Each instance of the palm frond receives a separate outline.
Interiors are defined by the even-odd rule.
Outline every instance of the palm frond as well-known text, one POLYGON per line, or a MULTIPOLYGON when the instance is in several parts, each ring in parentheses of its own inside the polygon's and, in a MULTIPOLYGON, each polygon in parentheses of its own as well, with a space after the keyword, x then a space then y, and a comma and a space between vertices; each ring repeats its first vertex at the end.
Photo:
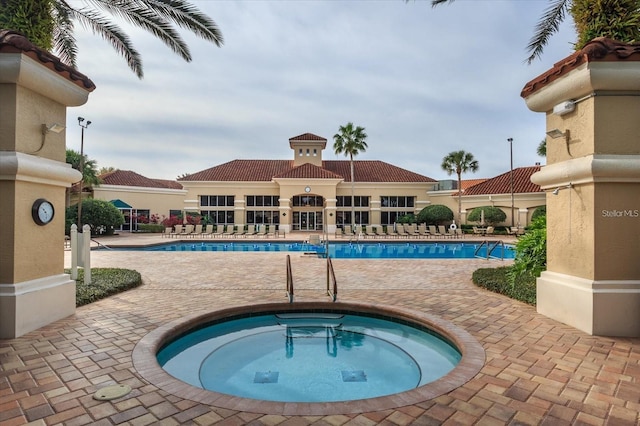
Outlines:
POLYGON ((54 2, 54 19, 56 23, 54 29, 52 36, 53 42, 53 53, 60 58, 61 61, 77 69, 76 59, 78 50, 76 40, 73 33, 74 28, 73 23, 69 14, 69 9, 65 2, 54 2))
POLYGON ((149 32, 160 40, 183 59, 188 62, 192 59, 187 45, 182 39, 179 33, 176 31, 168 20, 154 10, 149 8, 142 2, 132 1, 114 2, 107 0, 91 0, 90 2, 99 8, 115 16, 119 16, 128 22, 149 32))
POLYGON ((120 28, 98 13, 94 11, 85 9, 80 10, 70 9, 70 14, 73 19, 78 21, 86 28, 90 28, 94 33, 99 35, 113 46, 116 51, 124 57, 128 65, 131 69, 139 78, 143 77, 142 61, 140 55, 133 46, 129 38, 120 28))
POLYGON ((530 64, 536 59, 540 57, 551 36, 558 32, 560 24, 564 21, 565 15, 568 10, 571 0, 553 0, 550 5, 545 11, 541 19, 536 26, 534 35, 527 46, 527 50, 530 54, 526 61, 530 64))
POLYGON ((452 3, 456 0, 432 0, 431 3, 432 7, 438 6, 438 5, 446 3, 452 3))
POLYGON ((183 0, 140 0, 148 7, 160 14, 167 17, 181 27, 190 30, 197 36, 205 40, 213 42, 216 46, 220 47, 224 41, 223 36, 216 23, 210 18, 196 7, 183 0))

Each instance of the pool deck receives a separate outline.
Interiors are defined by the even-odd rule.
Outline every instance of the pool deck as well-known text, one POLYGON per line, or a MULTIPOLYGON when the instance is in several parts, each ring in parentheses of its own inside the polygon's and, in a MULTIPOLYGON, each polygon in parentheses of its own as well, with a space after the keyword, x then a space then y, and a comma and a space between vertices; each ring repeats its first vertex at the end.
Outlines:
MULTIPOLYGON (((179 318, 238 305, 285 301, 285 253, 211 252, 133 252, 104 250, 92 252, 92 267, 118 267, 138 270, 143 276, 143 286, 77 309, 76 314, 14 340, 0 340, 0 425, 76 425, 149 424, 326 426, 411 425, 500 425, 569 424, 592 425, 635 425, 640 423, 640 339, 591 336, 536 313, 535 308, 473 286, 470 276, 477 268, 507 265, 509 261, 475 259, 467 260, 334 260, 340 301, 388 305, 440 317, 467 331, 482 344, 487 359, 479 374, 459 388, 431 400, 379 411, 372 409, 355 414, 303 415, 262 414, 219 407, 176 396, 148 382, 133 368, 132 353, 137 343, 148 333, 179 318), (99 389, 112 384, 128 384, 133 392, 112 401, 96 401, 92 395, 99 389)), ((325 301, 324 260, 295 253, 291 257, 298 301, 325 301)), ((158 236, 125 234, 97 240, 107 245, 160 243, 168 240, 158 236)), ((286 239, 306 239, 308 234, 289 234, 286 239)), ((65 265, 70 265, 70 251, 65 251, 65 265)))

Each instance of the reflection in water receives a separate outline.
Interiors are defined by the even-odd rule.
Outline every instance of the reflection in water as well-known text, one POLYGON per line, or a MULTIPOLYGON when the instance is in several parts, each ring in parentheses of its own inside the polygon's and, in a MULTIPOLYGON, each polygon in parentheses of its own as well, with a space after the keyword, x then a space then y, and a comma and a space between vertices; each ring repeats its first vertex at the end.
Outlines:
POLYGON ((286 329, 285 350, 286 358, 291 359, 294 355, 294 339, 322 338, 326 338, 326 352, 329 357, 337 357, 338 351, 338 345, 348 350, 354 347, 362 346, 364 344, 365 334, 343 330, 340 325, 336 326, 329 325, 323 326, 295 326, 287 325, 286 329))

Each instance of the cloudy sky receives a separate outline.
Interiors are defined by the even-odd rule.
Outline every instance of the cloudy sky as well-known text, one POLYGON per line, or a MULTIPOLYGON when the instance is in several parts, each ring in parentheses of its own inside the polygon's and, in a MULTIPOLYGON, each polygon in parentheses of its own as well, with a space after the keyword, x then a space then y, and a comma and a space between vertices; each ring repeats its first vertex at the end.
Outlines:
POLYGON ((448 152, 465 149, 479 161, 479 171, 463 178, 493 177, 509 170, 509 137, 513 138, 514 168, 545 161, 534 152, 544 136, 544 115, 529 111, 519 93, 525 84, 571 53, 574 34, 571 22, 565 23, 545 51, 543 58, 527 66, 525 48, 541 15, 550 3, 546 0, 461 0, 433 9, 428 1, 375 0, 351 1, 212 1, 196 0, 192 2, 216 21, 226 40, 221 49, 182 31, 194 58, 188 64, 152 36, 122 23, 143 58, 145 77, 140 81, 110 45, 78 26, 76 34, 79 44, 78 68, 98 86, 85 105, 68 109, 67 147, 80 151, 79 115, 93 122, 85 132, 84 152, 100 166, 131 170, 152 178, 174 179, 184 173, 192 173, 235 159, 293 159, 287 139, 309 131, 328 140, 323 159, 345 159, 332 151, 333 136, 347 121, 366 128, 368 148, 358 159, 382 160, 435 179, 449 178, 439 165, 448 152))

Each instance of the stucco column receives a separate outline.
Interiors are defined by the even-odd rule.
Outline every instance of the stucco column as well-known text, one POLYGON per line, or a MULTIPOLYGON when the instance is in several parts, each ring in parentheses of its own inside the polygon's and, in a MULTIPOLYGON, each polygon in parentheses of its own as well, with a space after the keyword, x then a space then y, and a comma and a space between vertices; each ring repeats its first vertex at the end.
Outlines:
POLYGON ((326 232, 329 234, 335 234, 336 230, 336 216, 337 208, 336 206, 337 202, 337 198, 325 198, 325 205, 324 212, 327 214, 324 218, 324 226, 326 226, 326 232))
POLYGON ((88 78, 62 63, 55 57, 37 48, 21 35, 5 30, 0 30, 0 150, 0 277, 0 338, 14 338, 75 312, 75 283, 64 271, 65 189, 82 178, 80 173, 65 163, 66 151, 64 126, 66 122, 66 107, 84 105, 95 86, 88 78), (53 204, 54 214, 50 222, 39 222, 32 215, 38 199, 44 199, 53 204))
POLYGON ((527 84, 522 93, 530 110, 547 114, 547 132, 557 137, 547 137, 547 165, 531 178, 547 192, 547 269, 537 281, 537 308, 538 312, 591 334, 615 336, 640 336, 640 210, 640 95, 640 44, 628 45, 605 39, 596 39, 580 51, 557 63, 551 70, 527 84))

